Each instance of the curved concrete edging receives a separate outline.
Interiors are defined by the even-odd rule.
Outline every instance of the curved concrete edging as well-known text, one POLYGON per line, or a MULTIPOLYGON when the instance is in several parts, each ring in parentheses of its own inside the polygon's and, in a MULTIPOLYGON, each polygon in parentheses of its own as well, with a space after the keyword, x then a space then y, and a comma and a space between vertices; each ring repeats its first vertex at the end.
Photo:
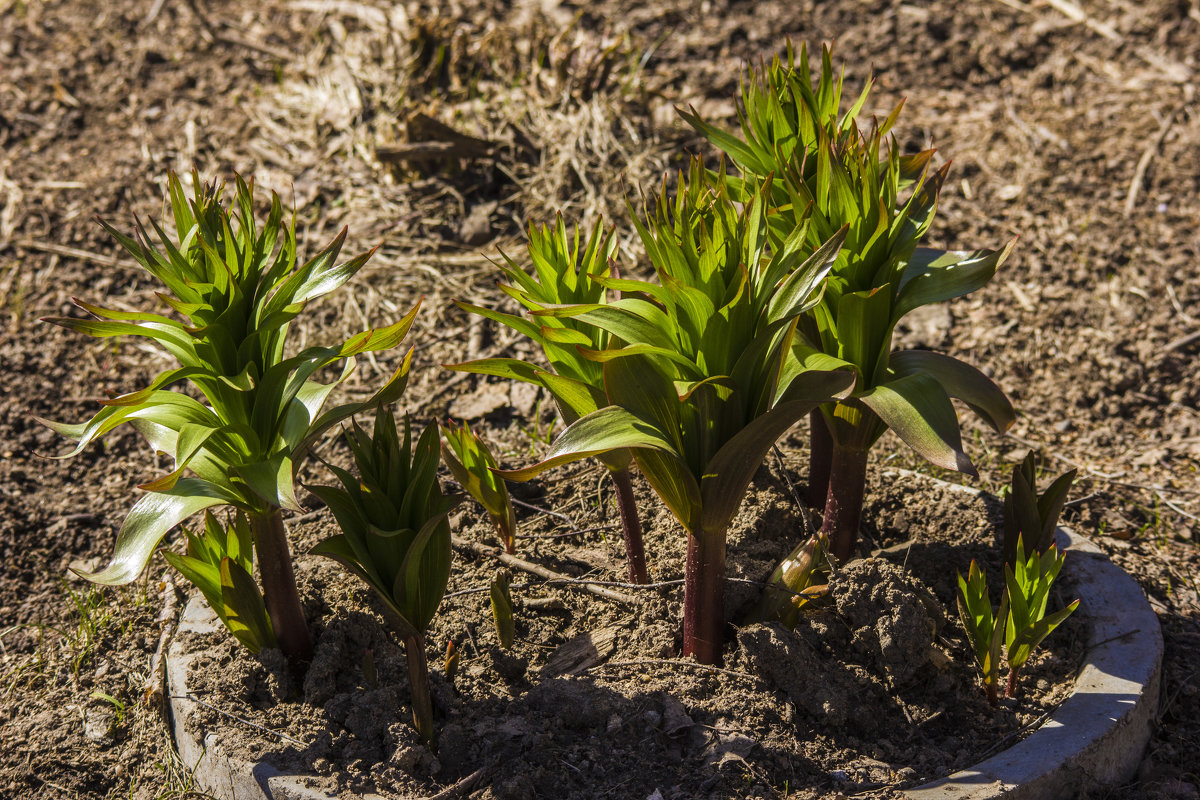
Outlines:
MULTIPOLYGON (((1059 529, 1059 546, 1069 552, 1063 571, 1081 601, 1079 613, 1089 625, 1088 651, 1073 693, 1041 727, 1022 742, 966 770, 901 793, 910 800, 1061 800, 1097 786, 1116 784, 1132 776, 1141 760, 1157 710, 1163 645, 1159 623, 1138 584, 1086 538, 1059 529)), ((268 763, 249 764, 229 758, 215 733, 207 733, 202 741, 187 729, 200 708, 188 690, 187 673, 197 654, 186 652, 177 638, 168 653, 167 674, 174 733, 181 760, 194 771, 196 786, 222 800, 333 800, 339 796, 329 778, 283 774, 268 763)), ((222 631, 220 624, 199 595, 189 601, 179 625, 179 632, 209 633, 222 631)), ((377 795, 366 795, 362 800, 385 800, 377 795)))
POLYGON ((1073 693, 1035 733, 1007 750, 972 767, 902 793, 911 800, 989 800, 1002 797, 1014 800, 1061 800, 1099 786, 1116 784, 1130 778, 1138 767, 1151 734, 1151 726, 1157 712, 1163 644, 1159 622, 1135 579, 1111 562, 1101 550, 1085 538, 1060 528, 1057 545, 1068 554, 1063 570, 1081 601, 1079 610, 1089 625, 1088 650, 1073 693))

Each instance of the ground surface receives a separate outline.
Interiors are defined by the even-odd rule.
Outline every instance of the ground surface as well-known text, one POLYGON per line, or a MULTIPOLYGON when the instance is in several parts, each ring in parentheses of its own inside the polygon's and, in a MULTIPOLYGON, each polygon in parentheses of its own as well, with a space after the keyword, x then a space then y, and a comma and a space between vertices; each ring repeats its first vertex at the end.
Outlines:
MULTIPOLYGON (((189 789, 186 769, 173 761, 163 722, 138 704, 156 642, 162 597, 156 580, 100 595, 67 576, 71 563, 104 560, 136 485, 156 466, 132 436, 118 436, 68 462, 45 460, 62 446, 32 415, 79 421, 105 393, 140 386, 165 364, 130 344, 87 341, 37 320, 69 312, 72 296, 144 309, 155 289, 91 219, 97 214, 127 228, 132 215, 157 216, 166 172, 197 166, 205 177, 245 173, 297 205, 302 243, 310 252, 349 224, 349 250, 381 246, 350 295, 317 306, 310 336, 321 341, 392 317, 424 295, 410 401, 418 415, 486 416, 495 428, 537 427, 536 398, 513 394, 517 417, 496 417, 496 391, 437 369, 438 363, 506 351, 507 338, 472 326, 448 298, 499 303, 489 255, 518 251, 523 220, 608 218, 617 222, 628 262, 637 258, 621 197, 649 189, 701 144, 672 110, 691 103, 713 118, 730 118, 741 62, 780 51, 784 34, 812 42, 834 40, 854 88, 875 68, 877 112, 907 96, 900 143, 909 148, 931 139, 955 166, 931 235, 936 244, 973 249, 1020 237, 1015 253, 991 285, 906 333, 911 343, 940 348, 985 367, 1016 401, 1022 415, 1010 436, 998 437, 964 419, 985 486, 996 488, 1024 449, 1039 447, 1048 470, 1081 469, 1064 521, 1092 535, 1141 581, 1162 622, 1166 644, 1162 712, 1138 781, 1111 796, 1192 798, 1198 793, 1200 606, 1196 584, 1200 505, 1200 245, 1200 118, 1195 111, 1194 74, 1200 67, 1200 10, 1187 2, 942 2, 588 3, 456 3, 442 8, 312 0, 261 3, 175 2, 56 3, 0 1, 0 365, 0 659, 0 797, 183 796, 189 789), (442 162, 396 163, 386 147, 421 137, 418 111, 488 143, 465 143, 478 157, 442 162)), ((875 457, 917 466, 894 440, 886 439, 875 457)), ((392 362, 363 362, 361 392, 392 362)))

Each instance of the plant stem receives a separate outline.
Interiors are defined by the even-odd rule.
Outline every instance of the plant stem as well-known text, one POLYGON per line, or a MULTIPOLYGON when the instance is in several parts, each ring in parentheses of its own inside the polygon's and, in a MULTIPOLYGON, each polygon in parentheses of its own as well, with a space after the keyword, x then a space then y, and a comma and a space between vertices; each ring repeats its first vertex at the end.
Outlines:
POLYGON ((645 558, 642 531, 630 477, 630 470, 626 468, 618 471, 610 471, 617 493, 618 508, 620 513, 628 567, 629 582, 639 584, 649 583, 645 558))
POLYGON ((1007 697, 1012 698, 1017 696, 1017 692, 1018 668, 1010 666, 1010 670, 1008 676, 1005 695, 1007 697))
POLYGON ((685 587, 683 641, 683 654, 693 656, 700 664, 719 665, 721 661, 724 620, 723 603, 725 563, 725 534, 700 538, 689 532, 685 571, 685 587))
POLYGON ((429 679, 428 665, 425 650, 424 637, 418 633, 410 633, 405 638, 405 649, 409 673, 411 700, 415 726, 423 742, 427 745, 433 745, 433 715, 429 679))
POLYGON ((265 514, 251 514, 250 519, 261 576, 265 602, 277 640, 293 671, 299 673, 312 659, 312 645, 299 597, 281 510, 275 509, 265 514))
POLYGON ((989 682, 985 684, 985 691, 988 702, 991 707, 998 707, 999 703, 997 692, 997 687, 995 682, 989 682))
POLYGON ((830 551, 839 563, 844 564, 852 558, 856 551, 863 502, 868 451, 843 446, 835 443, 832 450, 828 490, 821 533, 829 537, 830 551))
POLYGON ((833 446, 833 440, 821 409, 817 408, 809 413, 810 431, 810 460, 807 495, 807 502, 813 508, 819 508, 827 497, 833 446))

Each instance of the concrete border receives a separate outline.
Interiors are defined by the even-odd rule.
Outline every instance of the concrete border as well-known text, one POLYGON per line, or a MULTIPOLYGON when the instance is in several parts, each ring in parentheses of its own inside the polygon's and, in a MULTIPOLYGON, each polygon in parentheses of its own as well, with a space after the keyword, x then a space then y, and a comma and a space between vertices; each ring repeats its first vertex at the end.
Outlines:
MULTIPOLYGON (((1059 546, 1070 551, 1063 570, 1082 602, 1078 613, 1089 623, 1088 651, 1074 691, 1045 724, 1022 742, 966 770, 901 793, 910 800, 1063 800, 1095 787, 1116 784, 1130 777, 1138 769, 1157 710, 1163 645, 1159 623, 1138 584, 1086 538, 1059 529, 1059 546)), ((330 778, 284 774, 267 763, 251 764, 230 759, 216 734, 209 731, 201 742, 187 729, 200 708, 188 689, 187 673, 197 654, 187 653, 178 637, 170 647, 167 663, 168 686, 175 738, 182 761, 194 771, 196 786, 222 800, 335 800, 338 796, 330 778)), ((198 594, 189 601, 179 625, 180 633, 210 633, 222 631, 219 622, 198 594)), ((366 795, 362 800, 385 800, 378 795, 366 795)))
POLYGON ((1117 784, 1132 776, 1141 761, 1157 711, 1163 644, 1159 622, 1136 581, 1087 539, 1060 528, 1057 544, 1069 553, 1063 569, 1081 600, 1079 612, 1089 624, 1088 650, 1073 693, 1036 732, 1018 744, 966 770, 903 792, 911 800, 989 800, 1002 797, 1014 800, 1060 800, 1100 786, 1117 784))

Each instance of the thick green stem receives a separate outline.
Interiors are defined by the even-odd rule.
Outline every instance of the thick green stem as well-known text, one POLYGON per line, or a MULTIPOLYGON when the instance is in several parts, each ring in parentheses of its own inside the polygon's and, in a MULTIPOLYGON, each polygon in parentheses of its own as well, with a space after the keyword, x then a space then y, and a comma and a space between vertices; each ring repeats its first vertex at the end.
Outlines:
POLYGON ((807 497, 807 501, 812 508, 819 508, 827 497, 830 474, 833 445, 833 440, 821 409, 817 408, 809 413, 810 428, 810 459, 807 497))
POLYGON ((266 514, 253 514, 250 518, 262 582, 265 603, 279 645, 293 670, 299 673, 312 659, 312 647, 298 592, 281 511, 276 509, 266 514))
POLYGON ((610 472, 617 492, 617 501, 620 514, 628 567, 628 575, 630 583, 645 584, 649 582, 645 558, 642 531, 630 477, 630 469, 625 469, 610 472))
POLYGON ((863 502, 868 450, 849 448, 835 443, 832 450, 828 490, 821 533, 829 537, 830 551, 838 562, 844 564, 855 556, 863 502))
POLYGON ((433 745, 433 717, 428 666, 423 635, 416 633, 411 633, 405 637, 405 650, 407 658, 414 723, 420 737, 426 745, 433 745))
POLYGON ((683 654, 694 656, 697 661, 703 664, 716 665, 721 664, 724 622, 725 535, 710 536, 705 539, 699 538, 689 532, 685 569, 685 590, 683 636, 683 654))

